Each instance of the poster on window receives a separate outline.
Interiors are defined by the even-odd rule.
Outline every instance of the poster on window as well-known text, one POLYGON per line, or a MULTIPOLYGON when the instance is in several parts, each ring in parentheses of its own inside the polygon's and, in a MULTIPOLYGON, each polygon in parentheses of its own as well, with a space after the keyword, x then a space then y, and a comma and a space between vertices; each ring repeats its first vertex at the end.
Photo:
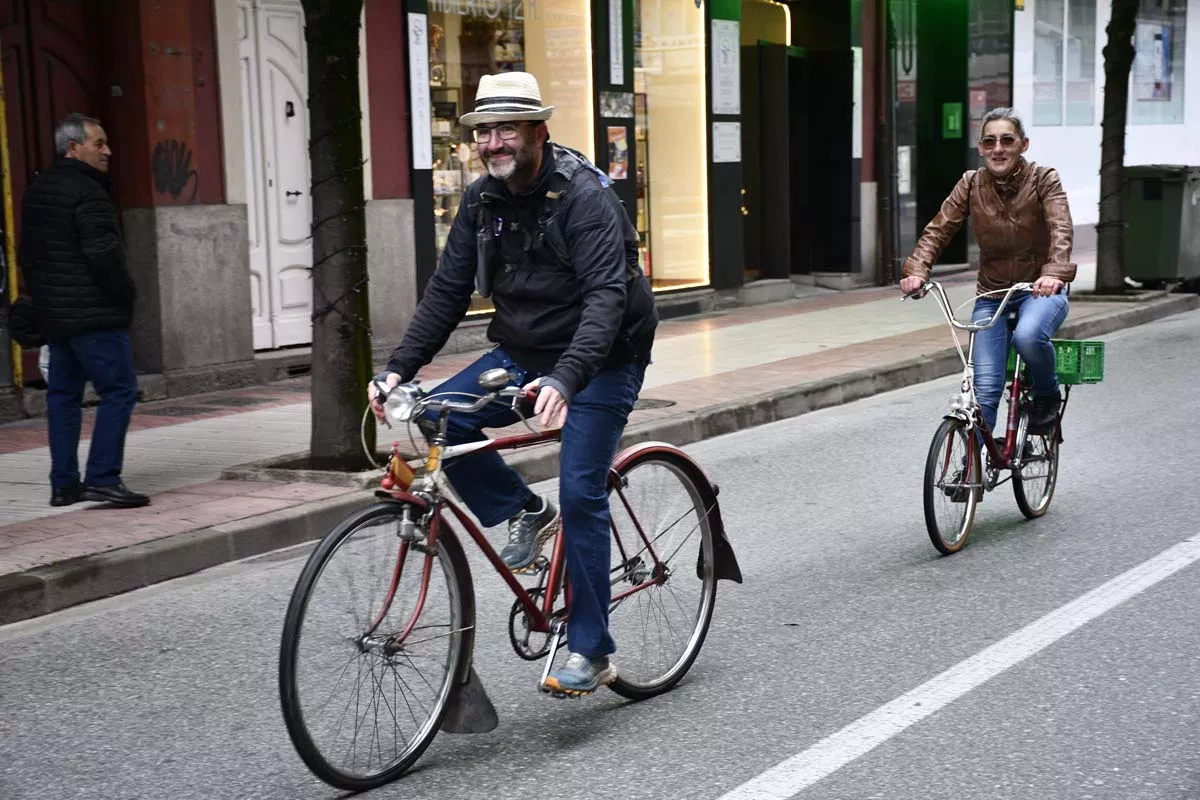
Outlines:
POLYGON ((1169 101, 1171 97, 1171 25, 1157 22, 1139 22, 1136 29, 1135 40, 1135 56, 1132 73, 1134 99, 1140 101, 1169 101))
POLYGON ((623 180, 627 178, 628 170, 628 157, 627 130, 625 126, 607 128, 609 162, 608 167, 608 176, 614 180, 623 180))

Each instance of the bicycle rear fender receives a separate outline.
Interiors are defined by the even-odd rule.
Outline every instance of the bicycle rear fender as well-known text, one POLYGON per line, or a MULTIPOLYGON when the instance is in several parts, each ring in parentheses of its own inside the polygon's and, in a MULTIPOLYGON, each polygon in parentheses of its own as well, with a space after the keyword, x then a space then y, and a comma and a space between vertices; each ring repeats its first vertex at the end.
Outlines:
MULTIPOLYGON (((708 517, 713 536, 714 562, 714 574, 718 580, 727 580, 741 584, 743 580, 739 565, 726 533, 718 500, 719 487, 710 482, 700 466, 687 454, 676 446, 663 442, 650 441, 632 445, 619 452, 614 459, 612 470, 620 471, 636 458, 651 453, 669 456, 678 462, 699 489, 708 517)), ((702 567, 698 558, 697 571, 702 567)))

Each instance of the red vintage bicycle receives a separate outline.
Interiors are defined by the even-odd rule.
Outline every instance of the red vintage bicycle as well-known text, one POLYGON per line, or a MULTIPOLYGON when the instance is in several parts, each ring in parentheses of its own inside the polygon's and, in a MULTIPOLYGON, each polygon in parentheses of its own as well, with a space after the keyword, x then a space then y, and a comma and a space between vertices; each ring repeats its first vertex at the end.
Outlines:
MULTIPOLYGON (((394 780, 415 763, 439 732, 491 731, 498 720, 473 668, 476 616, 473 581, 467 557, 452 520, 477 546, 516 597, 509 614, 509 640, 519 658, 544 661, 541 689, 564 638, 571 592, 561 535, 556 538, 550 558, 540 557, 532 573, 535 584, 523 586, 505 566, 472 518, 454 501, 442 468, 446 462, 483 452, 512 450, 559 440, 561 430, 547 430, 449 446, 446 433, 451 414, 476 412, 490 403, 505 402, 525 420, 526 398, 505 369, 494 369, 480 376, 481 395, 424 394, 414 383, 388 391, 384 414, 394 423, 421 423, 430 443, 422 475, 416 476, 395 448, 376 503, 353 513, 322 539, 308 559, 292 593, 282 634, 279 673, 282 710, 292 743, 312 773, 335 787, 359 792, 394 780)), ((619 452, 611 466, 609 486, 612 521, 610 630, 617 644, 618 677, 609 688, 628 699, 641 700, 669 691, 684 677, 698 655, 712 620, 718 579, 742 582, 739 567, 724 531, 715 487, 692 458, 669 443, 645 442, 619 452)))

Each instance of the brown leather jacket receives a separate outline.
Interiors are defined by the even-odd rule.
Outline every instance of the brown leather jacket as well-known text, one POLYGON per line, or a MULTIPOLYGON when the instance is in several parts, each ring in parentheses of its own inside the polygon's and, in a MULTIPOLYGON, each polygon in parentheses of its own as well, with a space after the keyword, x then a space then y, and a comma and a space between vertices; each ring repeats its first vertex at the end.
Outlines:
POLYGON ((977 285, 979 292, 1005 289, 1018 282, 1031 282, 1046 275, 1069 283, 1076 276, 1076 264, 1071 262, 1073 227, 1067 199, 1056 170, 1021 160, 1015 173, 1003 184, 998 183, 987 169, 967 171, 959 180, 935 217, 926 227, 912 254, 904 263, 903 276, 929 277, 931 266, 970 214, 981 257, 977 285))

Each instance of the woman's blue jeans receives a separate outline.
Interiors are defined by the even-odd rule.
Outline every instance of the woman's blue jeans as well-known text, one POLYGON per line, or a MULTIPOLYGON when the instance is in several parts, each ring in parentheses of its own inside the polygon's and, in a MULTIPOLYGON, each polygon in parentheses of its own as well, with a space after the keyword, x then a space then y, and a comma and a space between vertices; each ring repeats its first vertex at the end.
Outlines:
MULTIPOLYGON (((1054 348, 1050 340, 1068 315, 1069 303, 1066 293, 1036 297, 1026 293, 1013 294, 1007 307, 1018 311, 1016 327, 1011 336, 1011 344, 1028 366, 1035 395, 1059 395, 1054 348)), ((1004 389, 1010 337, 1010 332, 1003 318, 990 328, 978 332, 975 337, 974 368, 975 393, 989 430, 994 431, 999 404, 1004 389)), ((977 298, 971 319, 973 323, 985 322, 995 314, 1002 299, 993 296, 977 298)))

